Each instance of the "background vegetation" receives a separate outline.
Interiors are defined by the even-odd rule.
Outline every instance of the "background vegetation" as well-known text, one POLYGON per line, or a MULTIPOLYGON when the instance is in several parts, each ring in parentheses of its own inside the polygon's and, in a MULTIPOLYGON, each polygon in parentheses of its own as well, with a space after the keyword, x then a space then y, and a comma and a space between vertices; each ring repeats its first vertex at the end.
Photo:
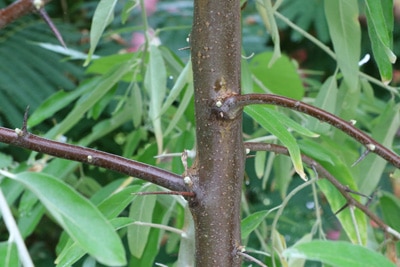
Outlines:
MULTIPOLYGON (((157 166, 181 175, 185 171, 180 156, 185 149, 192 151, 195 146, 193 88, 189 50, 178 50, 186 46, 191 27, 193 7, 191 1, 145 1, 146 9, 140 9, 136 1, 111 1, 115 6, 114 19, 102 34, 101 22, 89 32, 98 1, 64 1, 52 1, 46 8, 68 45, 68 52, 62 48, 46 25, 34 14, 20 19, 0 31, 0 125, 11 128, 21 127, 25 108, 29 105, 32 112, 27 123, 31 132, 49 138, 98 149, 157 166), (99 42, 95 51, 90 50, 97 35, 99 42), (85 64, 87 53, 93 53, 92 61, 85 64)), ((360 1, 345 10, 321 0, 290 0, 282 2, 275 14, 277 29, 272 23, 268 13, 253 1, 248 1, 242 12, 243 36, 242 86, 244 92, 267 92, 298 99, 331 112, 346 120, 356 120, 356 126, 399 154, 399 75, 397 63, 391 67, 380 53, 359 68, 353 66, 367 54, 379 53, 368 19, 367 1, 360 1), (346 32, 335 31, 334 26, 347 22, 346 32), (360 29, 351 19, 354 14, 358 15, 360 29), (279 46, 282 54, 277 59, 279 46)), ((305 184, 296 173, 290 158, 266 152, 248 154, 243 201, 242 239, 248 251, 271 267, 273 259, 278 266, 319 266, 314 260, 337 266, 353 266, 327 260, 329 254, 338 255, 339 261, 358 249, 339 242, 329 251, 312 254, 304 248, 307 260, 296 261, 295 245, 313 239, 343 240, 362 244, 395 262, 400 248, 360 212, 355 213, 356 223, 348 208, 334 216, 345 203, 334 188, 324 180, 305 184)), ((42 175, 55 176, 74 189, 64 195, 80 203, 74 191, 90 200, 118 230, 128 257, 128 266, 183 265, 182 243, 189 247, 193 240, 181 240, 181 234, 191 225, 185 210, 185 201, 179 196, 155 195, 140 196, 132 193, 164 190, 140 180, 92 167, 0 144, 0 168, 15 173, 40 170, 42 175)), ((245 110, 243 132, 246 141, 265 141, 282 144, 287 136, 281 129, 288 128, 303 153, 317 160, 343 184, 372 198, 369 207, 395 229, 400 232, 399 172, 375 155, 369 155, 356 166, 350 167, 366 149, 337 130, 305 115, 273 106, 245 110), (271 115, 270 121, 279 125, 277 134, 259 113, 271 115)), ((95 266, 97 261, 112 264, 75 247, 64 230, 68 232, 69 222, 60 223, 59 216, 77 205, 62 202, 53 207, 51 196, 46 194, 52 187, 45 177, 39 175, 37 184, 28 186, 28 190, 15 180, 2 178, 1 186, 36 266, 51 266, 57 258, 58 266, 67 266, 77 260, 76 266, 95 266)), ((394 26, 387 22, 388 46, 397 56, 399 47, 398 5, 395 0, 393 17, 384 9, 387 21, 394 18, 394 26)), ((0 254, 13 261, 7 266, 16 266, 17 252, 5 225, 0 223, 0 254)), ((76 218, 71 223, 94 227, 94 223, 76 218)), ((355 259, 362 267, 369 260, 368 253, 355 259)), ((315 178, 314 170, 306 166, 308 178, 315 178)), ((1 0, 0 8, 12 2, 1 0)), ((354 196, 365 203, 368 199, 354 196)))

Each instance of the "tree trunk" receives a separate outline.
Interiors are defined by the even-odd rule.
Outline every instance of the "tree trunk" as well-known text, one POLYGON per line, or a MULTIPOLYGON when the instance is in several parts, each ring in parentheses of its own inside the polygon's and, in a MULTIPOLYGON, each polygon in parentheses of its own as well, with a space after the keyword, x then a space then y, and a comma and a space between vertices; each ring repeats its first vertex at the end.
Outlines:
POLYGON ((214 111, 214 107, 218 107, 222 99, 229 96, 240 94, 241 31, 240 26, 240 0, 194 0, 194 18, 191 36, 191 48, 195 94, 195 107, 197 142, 197 156, 193 165, 188 173, 193 183, 192 191, 197 195, 189 202, 194 219, 196 234, 196 266, 241 266, 241 258, 235 253, 241 246, 240 232, 240 206, 242 182, 244 173, 245 153, 242 138, 242 112, 238 112, 236 117, 228 118, 214 111))

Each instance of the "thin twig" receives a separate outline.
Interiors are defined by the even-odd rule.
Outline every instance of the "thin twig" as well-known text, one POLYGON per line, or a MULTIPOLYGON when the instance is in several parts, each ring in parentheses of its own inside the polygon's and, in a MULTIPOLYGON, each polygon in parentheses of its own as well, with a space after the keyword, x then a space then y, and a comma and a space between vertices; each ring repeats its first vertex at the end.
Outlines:
POLYGON ((83 147, 54 141, 40 137, 19 129, 11 130, 6 128, 0 127, 0 142, 14 145, 31 150, 61 158, 77 161, 91 165, 101 167, 148 181, 174 191, 188 191, 181 176, 159 168, 119 156, 105 152, 83 147))
POLYGON ((267 265, 266 265, 259 260, 248 254, 244 252, 239 251, 236 253, 249 261, 253 262, 258 265, 262 267, 267 267, 267 265))
POLYGON ((261 104, 268 104, 280 106, 301 112, 316 118, 333 126, 352 137, 363 145, 372 152, 380 156, 392 164, 397 168, 400 168, 400 157, 392 151, 385 147, 363 132, 355 127, 351 122, 348 122, 330 113, 316 107, 307 104, 300 101, 281 96, 270 94, 246 94, 244 95, 237 95, 228 97, 222 100, 218 100, 218 105, 214 105, 215 112, 225 119, 234 118, 241 112, 242 108, 248 105, 261 104))
MULTIPOLYGON (((332 175, 329 172, 313 159, 305 155, 301 155, 302 161, 309 165, 314 167, 317 171, 319 175, 319 178, 326 178, 329 182, 333 184, 347 201, 347 205, 354 206, 361 210, 365 214, 373 221, 386 233, 392 235, 395 239, 400 240, 400 233, 390 227, 384 222, 376 215, 368 209, 368 207, 362 204, 358 201, 353 198, 348 191, 348 187, 343 185, 332 175)), ((269 151, 289 156, 289 152, 285 147, 273 144, 257 143, 245 143, 245 148, 255 151, 269 151)))
MULTIPOLYGON (((2 9, 0 9, 0 29, 4 28, 5 27, 12 22, 27 14, 31 13, 37 10, 37 9, 34 5, 32 0, 20 0, 14 2, 8 6, 2 9)), ((42 0, 42 6, 43 6, 52 0, 42 0)))

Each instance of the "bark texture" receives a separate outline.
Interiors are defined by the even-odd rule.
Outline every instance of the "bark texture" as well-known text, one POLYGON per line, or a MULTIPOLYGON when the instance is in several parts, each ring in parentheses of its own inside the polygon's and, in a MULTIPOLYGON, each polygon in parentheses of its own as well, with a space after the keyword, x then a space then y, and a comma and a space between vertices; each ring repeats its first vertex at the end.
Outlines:
POLYGON ((195 94, 196 127, 197 139, 197 157, 188 174, 192 178, 193 184, 192 190, 197 195, 189 202, 194 219, 196 234, 196 266, 241 266, 241 258, 235 253, 240 247, 240 211, 241 189, 244 172, 245 153, 242 138, 242 112, 237 112, 235 117, 229 118, 215 111, 221 100, 229 96, 240 94, 241 31, 240 26, 240 0, 194 0, 194 18, 191 36, 191 47, 195 94))
MULTIPOLYGON (((38 8, 34 6, 34 4, 32 0, 18 0, 13 3, 5 8, 1 9, 0 10, 0 29, 3 28, 9 24, 13 21, 29 13, 34 12, 38 8)), ((40 6, 42 7, 46 4, 52 0, 42 0, 40 6)))

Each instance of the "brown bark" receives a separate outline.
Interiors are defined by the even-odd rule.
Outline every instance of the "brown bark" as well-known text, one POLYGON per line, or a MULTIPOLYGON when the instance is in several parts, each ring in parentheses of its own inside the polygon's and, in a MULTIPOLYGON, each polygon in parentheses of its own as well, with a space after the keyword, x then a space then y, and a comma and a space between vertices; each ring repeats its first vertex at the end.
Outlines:
MULTIPOLYGON (((0 9, 0 29, 5 27, 13 21, 23 16, 36 10, 32 0, 19 0, 8 6, 6 8, 0 9)), ((49 2, 51 1, 49 0, 42 0, 43 4, 44 5, 49 2)))
POLYGON ((241 110, 231 119, 213 111, 218 102, 227 96, 240 94, 240 65, 241 55, 240 0, 194 0, 194 18, 191 36, 191 47, 193 71, 194 76, 197 146, 197 157, 193 167, 188 171, 193 183, 193 191, 197 196, 190 201, 191 210, 194 218, 196 234, 196 266, 228 266, 232 267, 241 265, 241 259, 236 253, 240 246, 240 209, 241 189, 244 172, 245 155, 242 140, 242 131, 241 110))

